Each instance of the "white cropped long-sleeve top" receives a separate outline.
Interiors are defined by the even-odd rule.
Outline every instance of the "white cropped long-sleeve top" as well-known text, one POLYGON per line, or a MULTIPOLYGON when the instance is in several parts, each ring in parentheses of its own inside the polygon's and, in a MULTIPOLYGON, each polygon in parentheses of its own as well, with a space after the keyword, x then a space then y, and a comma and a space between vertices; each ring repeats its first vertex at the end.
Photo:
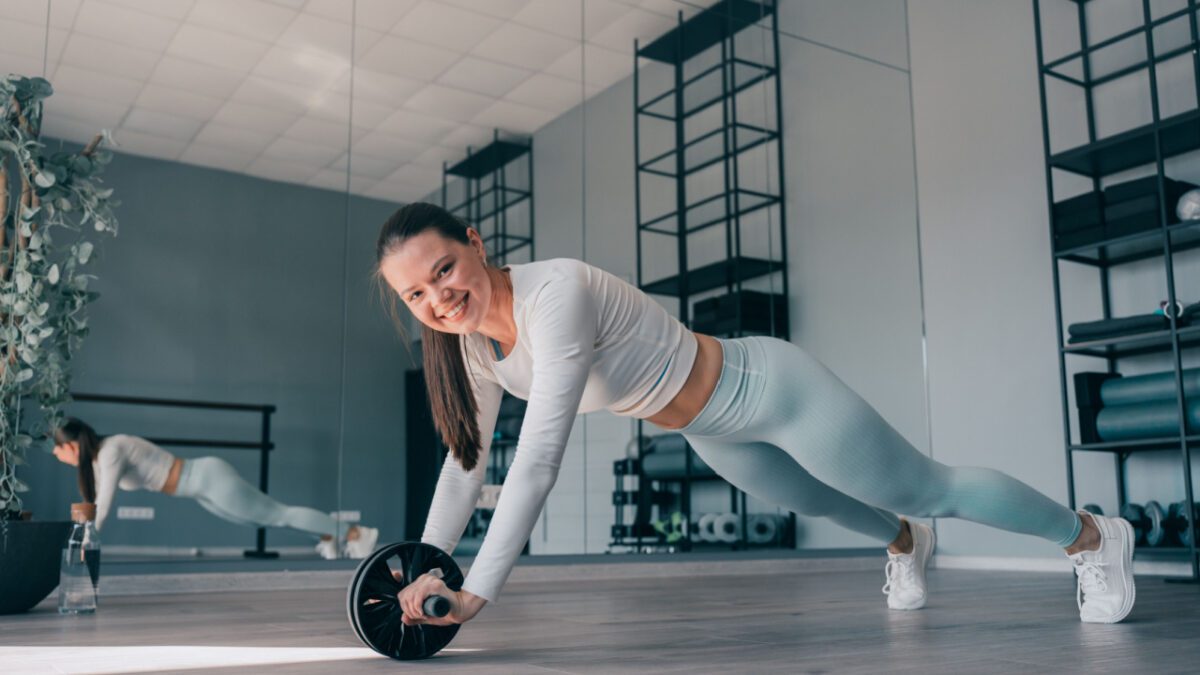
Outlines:
POLYGON ((480 493, 503 390, 528 401, 515 455, 484 541, 465 580, 463 589, 494 602, 525 544, 557 476, 565 446, 576 414, 603 409, 625 416, 650 417, 667 405, 682 389, 697 355, 697 338, 659 304, 623 280, 583 262, 569 259, 556 259, 509 266, 518 343, 506 358, 480 333, 462 337, 464 358, 474 381, 482 446, 475 469, 467 473, 452 455, 446 456, 421 540, 452 553, 474 509, 480 493))
POLYGON ((106 437, 102 440, 94 466, 96 493, 96 528, 101 529, 110 511, 117 487, 130 491, 141 489, 161 491, 168 478, 175 458, 172 454, 145 439, 135 436, 120 434, 106 437))

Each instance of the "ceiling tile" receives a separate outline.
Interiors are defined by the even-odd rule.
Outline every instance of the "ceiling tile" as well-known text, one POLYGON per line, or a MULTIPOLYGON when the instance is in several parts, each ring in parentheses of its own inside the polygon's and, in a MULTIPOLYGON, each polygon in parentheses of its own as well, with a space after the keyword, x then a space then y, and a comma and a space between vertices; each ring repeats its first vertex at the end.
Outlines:
POLYGON ((154 70, 162 53, 133 48, 114 42, 79 33, 72 33, 61 56, 60 62, 111 75, 139 80, 146 80, 154 70))
POLYGON ((226 102, 219 98, 197 94, 181 89, 151 83, 146 85, 134 103, 137 107, 203 120, 209 119, 226 102))
POLYGON ((430 147, 412 160, 412 163, 437 169, 440 173, 444 163, 449 164, 461 159, 462 152, 460 150, 448 148, 440 145, 436 145, 430 147))
POLYGON ((167 160, 177 160, 187 146, 187 142, 123 129, 113 133, 113 137, 117 144, 116 151, 167 160))
POLYGON ((306 183, 310 186, 338 191, 344 191, 346 187, 346 175, 344 171, 323 168, 306 183))
POLYGON ((316 50, 335 57, 349 58, 352 34, 350 24, 303 12, 293 21, 278 39, 277 44, 283 47, 316 50))
POLYGON ((397 203, 411 203, 420 197, 412 197, 419 189, 414 187, 381 181, 364 192, 364 196, 397 203))
POLYGON ((59 58, 70 33, 66 30, 54 28, 50 30, 49 41, 49 49, 47 53, 47 33, 43 25, 38 25, 7 19, 0 21, 0 53, 8 55, 20 56, 35 60, 37 64, 36 71, 23 71, 29 75, 40 75, 42 71, 41 66, 43 57, 53 63, 59 58))
POLYGON ((251 153, 256 156, 275 139, 275 135, 259 132, 242 127, 237 127, 213 122, 209 122, 197 135, 192 143, 232 150, 244 153, 251 153))
POLYGON ((527 79, 532 73, 528 70, 468 56, 453 65, 437 80, 443 84, 496 97, 502 96, 527 79))
POLYGON ((418 0, 358 0, 353 4, 344 0, 310 0, 305 8, 306 12, 349 23, 352 9, 355 13, 356 24, 385 32, 391 29, 411 8, 417 4, 418 0))
POLYGON ((438 144, 455 150, 458 154, 451 161, 453 162, 466 157, 466 152, 468 147, 479 149, 492 141, 494 132, 490 126, 480 126, 464 124, 457 127, 441 139, 438 144))
POLYGON ((56 92, 46 105, 44 115, 46 119, 65 117, 86 122, 95 127, 97 132, 103 128, 113 129, 117 127, 130 106, 87 95, 78 95, 68 92, 56 92))
POLYGON ((82 5, 75 19, 72 30, 137 48, 146 49, 160 52, 170 44, 181 24, 178 21, 93 0, 82 5))
POLYGON ((397 182, 415 186, 427 186, 426 190, 431 190, 440 185, 442 178, 442 170, 411 163, 404 165, 382 180, 386 182, 397 182))
POLYGON ((268 51, 268 45, 228 33, 185 23, 175 35, 167 49, 169 54, 211 65, 241 72, 249 72, 268 51), (220 44, 220 49, 213 48, 220 44))
POLYGON ((553 113, 560 114, 580 104, 584 98, 584 91, 579 83, 545 74, 539 73, 506 94, 504 98, 523 105, 539 108, 553 113))
MULTIPOLYGON (((308 114, 314 117, 348 124, 351 118, 351 103, 344 94, 329 93, 311 102, 308 108, 308 114)), ((356 127, 374 128, 380 124, 393 113, 393 107, 362 100, 354 100, 353 105, 353 122, 356 127)))
POLYGON ((268 0, 269 2, 297 10, 303 10, 309 0, 268 0))
POLYGON ((399 108, 406 102, 410 96, 425 86, 424 82, 359 67, 355 67, 353 74, 353 84, 349 74, 343 76, 333 88, 336 93, 348 95, 352 84, 356 101, 364 100, 399 108))
POLYGON ((268 51, 253 69, 252 73, 267 78, 300 85, 314 89, 330 89, 350 68, 350 60, 346 57, 332 57, 322 50, 275 47, 268 51))
POLYGON ((503 131, 527 134, 531 134, 556 117, 553 113, 503 100, 497 102, 482 112, 473 119, 472 123, 478 125, 497 128, 503 131))
POLYGON ((305 114, 314 103, 327 97, 339 99, 342 106, 348 106, 348 97, 335 95, 328 91, 317 90, 290 83, 282 82, 257 75, 249 75, 231 96, 229 100, 270 109, 301 115, 305 114))
MULTIPOLYGON (((0 2, 0 18, 5 19, 5 24, 9 20, 17 21, 38 26, 40 35, 44 30, 48 13, 48 5, 47 0, 22 0, 15 2, 0 2)), ((81 0, 55 0, 49 7, 50 26, 60 28, 70 28, 78 11, 81 0)))
POLYGON ((476 56, 533 70, 539 70, 571 50, 578 43, 574 41, 513 23, 506 23, 478 44, 471 53, 476 56))
POLYGON ((313 117, 302 117, 284 132, 285 137, 304 140, 316 144, 345 149, 349 140, 345 123, 338 123, 313 117))
POLYGON ((581 76, 586 77, 589 87, 594 88, 596 82, 604 82, 606 87, 615 80, 633 75, 633 53, 622 54, 590 43, 573 50, 545 68, 545 72, 552 75, 577 82, 581 81, 581 76))
POLYGON ((93 98, 110 103, 123 104, 131 104, 139 95, 143 86, 141 81, 86 70, 73 66, 64 64, 57 69, 53 85, 56 92, 73 94, 78 96, 93 98))
MULTIPOLYGON (((7 74, 9 73, 22 75, 27 77, 40 76, 42 72, 43 64, 42 58, 8 54, 0 50, 0 72, 7 74)), ((47 79, 54 83, 52 68, 47 74, 47 79)))
MULTIPOLYGON (((369 157, 385 159, 397 164, 413 160, 428 148, 430 144, 415 141, 390 134, 376 131, 365 135, 354 143, 354 154, 353 161, 357 163, 361 157, 369 157)), ((360 173, 356 168, 356 173, 360 173)))
MULTIPOLYGON (((104 0, 108 3, 151 14, 164 18, 180 21, 186 18, 196 0, 104 0)), ((58 4, 59 0, 54 0, 54 4, 58 4)))
POLYGON ((277 139, 264 149, 262 156, 280 160, 301 162, 318 166, 324 166, 344 153, 344 149, 292 138, 282 137, 277 139))
POLYGON ((631 9, 590 38, 588 41, 627 55, 633 55, 633 43, 636 38, 644 46, 677 26, 677 21, 654 13, 638 9, 631 9))
POLYGON ((234 93, 245 79, 245 73, 198 63, 189 60, 166 55, 162 59, 150 78, 151 82, 167 86, 186 89, 194 93, 223 99, 234 93))
POLYGON ((503 22, 498 19, 442 3, 425 0, 414 7, 398 22, 391 28, 391 33, 460 52, 467 52, 477 43, 499 27, 503 22))
POLYGON ((226 125, 245 128, 274 136, 280 134, 297 120, 301 115, 229 101, 213 116, 212 121, 226 125))
POLYGON ((367 52, 361 60, 361 65, 369 69, 427 82, 434 80, 460 57, 459 53, 446 49, 424 44, 407 39, 389 35, 380 39, 378 43, 367 52))
POLYGON ((406 108, 432 116, 437 116, 464 122, 471 119, 494 102, 493 98, 436 84, 431 84, 415 94, 407 101, 406 108))
POLYGON ((192 142, 183 152, 179 160, 185 163, 230 171, 239 172, 247 168, 255 159, 257 155, 246 152, 239 152, 225 147, 211 146, 192 142))
POLYGON ((398 110, 377 126, 380 131, 393 134, 402 138, 428 143, 435 143, 456 129, 456 123, 439 116, 430 116, 407 110, 398 110))
POLYGON ((581 40, 581 8, 583 1, 545 0, 529 0, 521 10, 511 18, 513 22, 577 41, 581 40))
MULTIPOLYGON (((510 19, 520 12, 530 0, 438 0, 444 3, 468 9, 483 14, 504 19, 510 19)), ((565 2, 571 2, 579 0, 561 0, 565 2)))
POLYGON ((199 120, 135 107, 128 112, 121 124, 121 129, 131 131, 183 141, 190 141, 204 123, 199 120))
POLYGON ((203 0, 195 4, 188 18, 188 24, 204 26, 266 43, 271 43, 278 39, 298 14, 296 10, 258 0, 203 0))

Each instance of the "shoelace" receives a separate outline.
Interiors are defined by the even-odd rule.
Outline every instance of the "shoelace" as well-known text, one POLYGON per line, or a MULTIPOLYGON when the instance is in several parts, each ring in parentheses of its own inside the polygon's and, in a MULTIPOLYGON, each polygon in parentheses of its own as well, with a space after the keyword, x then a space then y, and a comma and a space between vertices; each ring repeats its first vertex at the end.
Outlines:
POLYGON ((1107 591, 1106 574, 1102 568, 1108 564, 1089 561, 1080 561, 1075 564, 1075 572, 1079 579, 1077 590, 1077 607, 1082 609, 1083 599, 1084 594, 1096 592, 1103 593, 1107 591))
POLYGON ((913 560, 893 559, 888 561, 885 567, 886 584, 881 589, 885 595, 890 595, 893 589, 893 585, 902 581, 911 583, 915 581, 915 572, 913 560))

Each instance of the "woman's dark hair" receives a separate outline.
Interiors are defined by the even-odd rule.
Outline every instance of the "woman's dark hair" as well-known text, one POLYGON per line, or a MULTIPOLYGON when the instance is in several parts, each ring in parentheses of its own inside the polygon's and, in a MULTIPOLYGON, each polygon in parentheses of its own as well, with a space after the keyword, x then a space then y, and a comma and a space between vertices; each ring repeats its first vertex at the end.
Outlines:
MULTIPOLYGON (((466 471, 474 470, 482 445, 477 420, 478 410, 470 377, 463 358, 461 335, 438 331, 423 325, 421 329, 424 375, 434 422, 445 444, 466 471)), ((466 245, 470 244, 467 224, 443 208, 429 203, 411 203, 397 210, 383 225, 377 243, 377 270, 385 257, 410 238, 428 230, 433 230, 446 238, 466 245)), ((388 306, 395 307, 394 301, 388 306)))
POLYGON ((54 431, 54 444, 59 445, 75 441, 79 442, 78 485, 83 501, 95 503, 96 494, 93 464, 97 457, 100 446, 102 440, 91 426, 79 419, 69 416, 60 427, 54 431))

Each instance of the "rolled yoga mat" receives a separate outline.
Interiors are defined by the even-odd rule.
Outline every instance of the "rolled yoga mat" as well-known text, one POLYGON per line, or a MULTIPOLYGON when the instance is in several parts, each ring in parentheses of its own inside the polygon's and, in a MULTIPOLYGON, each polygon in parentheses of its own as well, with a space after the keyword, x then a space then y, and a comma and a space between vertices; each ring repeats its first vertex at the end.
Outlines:
POLYGON ((771 543, 776 537, 778 531, 777 520, 777 516, 770 514, 752 514, 748 516, 747 527, 747 542, 753 544, 764 544, 771 543))
MULTIPOLYGON (((1112 406, 1140 405, 1152 402, 1174 401, 1176 397, 1176 388, 1175 375, 1173 371, 1110 379, 1101 384, 1100 395, 1105 408, 1112 406)), ((1200 368, 1184 369, 1182 374, 1186 399, 1200 398, 1200 368)))
POLYGON ((713 528, 716 540, 723 543, 733 543, 738 541, 740 535, 741 525, 741 518, 740 514, 728 513, 720 513, 715 519, 713 528))
POLYGON ((716 513, 708 513, 700 516, 697 526, 697 533, 699 541, 708 542, 714 542, 718 541, 717 536, 714 529, 715 521, 720 514, 716 513))
MULTIPOLYGON (((1173 400, 1150 403, 1105 407, 1099 411, 1096 421, 1097 432, 1103 441, 1114 441, 1174 436, 1178 434, 1177 403, 1173 400)), ((1200 401, 1192 401, 1187 406, 1187 430, 1190 435, 1200 430, 1200 401)))

